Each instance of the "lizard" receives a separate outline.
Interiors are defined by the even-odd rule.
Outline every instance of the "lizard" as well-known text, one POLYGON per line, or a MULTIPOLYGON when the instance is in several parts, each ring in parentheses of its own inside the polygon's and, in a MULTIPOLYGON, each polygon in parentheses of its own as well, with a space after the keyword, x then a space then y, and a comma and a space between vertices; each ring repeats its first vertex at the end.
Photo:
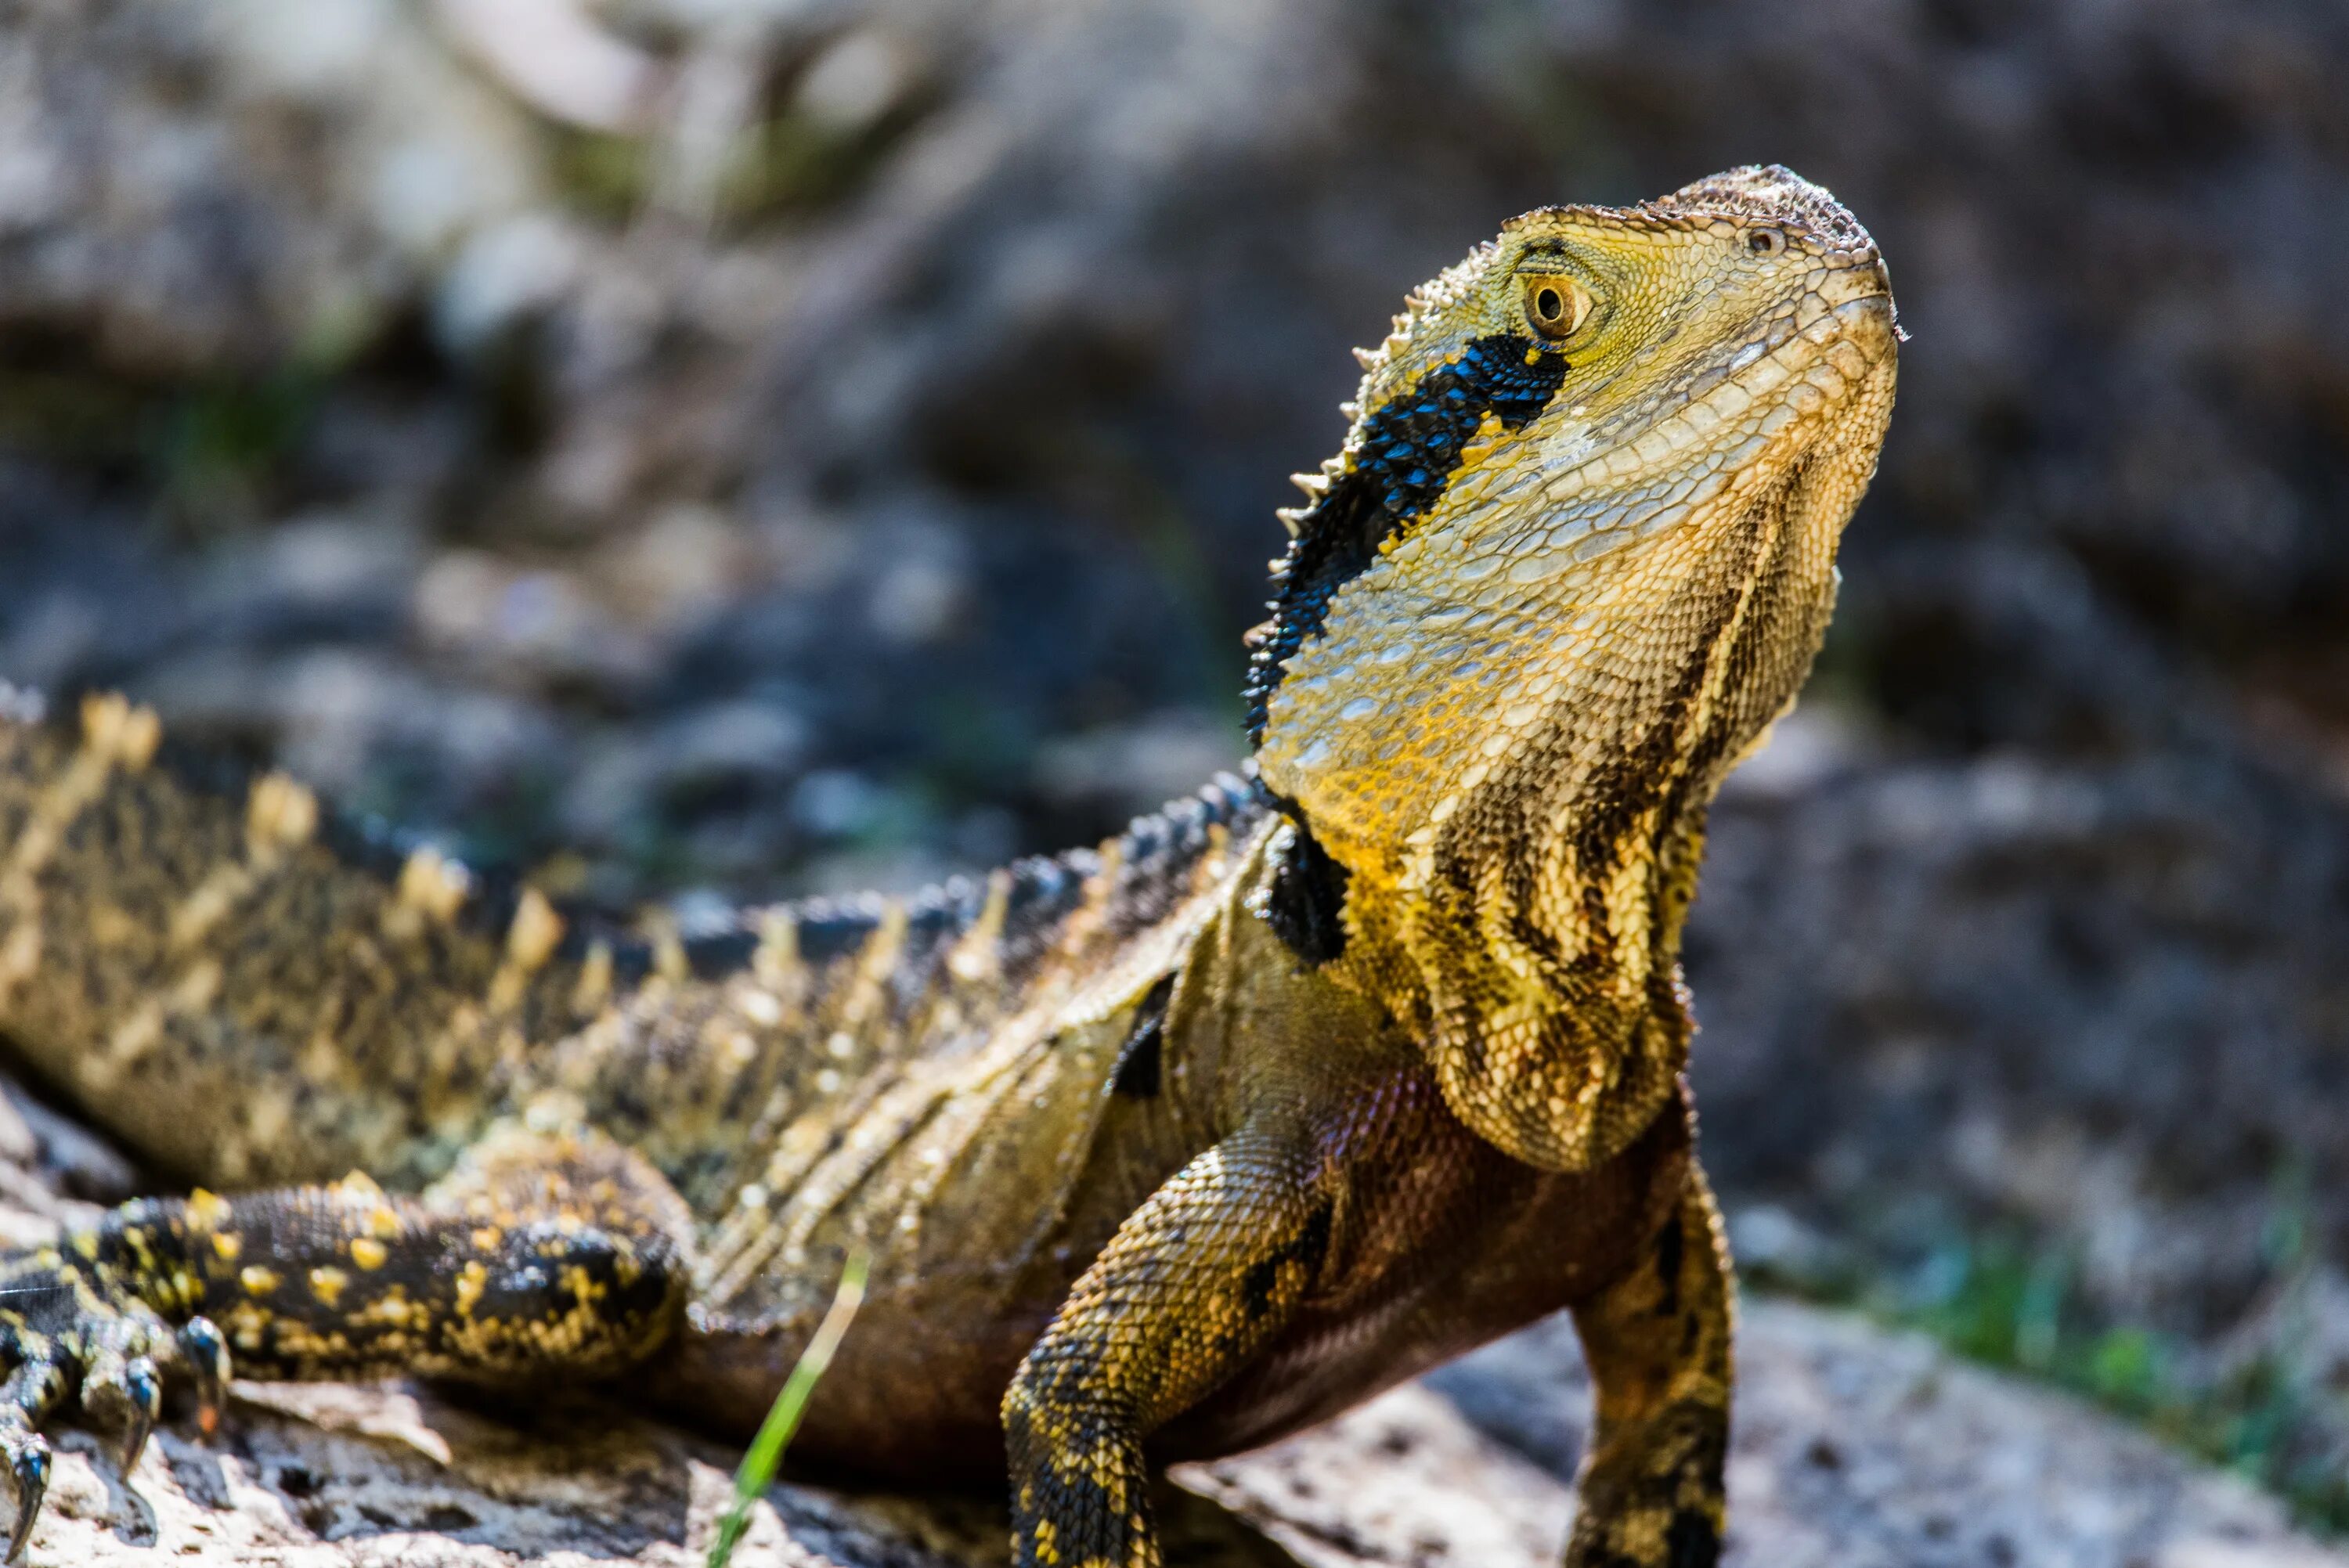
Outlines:
POLYGON ((905 896, 755 906, 709 928, 617 930, 329 806, 283 772, 236 776, 167 740, 152 710, 104 692, 53 715, 20 693, 0 718, 0 1027, 19 1060, 186 1194, 140 1198, 0 1259, 0 1446, 16 1493, 10 1559, 35 1531, 50 1462, 42 1428, 74 1396, 134 1464, 174 1384, 213 1430, 225 1379, 417 1376, 506 1389, 604 1384, 731 1434, 756 1427, 854 1253, 871 1260, 867 1304, 803 1417, 794 1460, 922 1483, 1009 1475, 1014 1561, 1027 1568, 1154 1568, 1154 1467, 1262 1445, 1527 1322, 1570 1311, 1598 1392, 1565 1561, 1576 1568, 1696 1568, 1720 1557, 1734 1295, 1722 1222, 1699 1165, 1686 1068, 1694 1026, 1678 956, 1714 790, 1796 697, 1832 614, 1840 537, 1873 473, 1893 402, 1899 329, 1878 247, 1827 191, 1775 165, 1733 169, 1640 205, 1537 208, 1413 294, 1363 366, 1342 450, 1300 482, 1267 621, 1248 636, 1248 766, 1103 843, 905 896))

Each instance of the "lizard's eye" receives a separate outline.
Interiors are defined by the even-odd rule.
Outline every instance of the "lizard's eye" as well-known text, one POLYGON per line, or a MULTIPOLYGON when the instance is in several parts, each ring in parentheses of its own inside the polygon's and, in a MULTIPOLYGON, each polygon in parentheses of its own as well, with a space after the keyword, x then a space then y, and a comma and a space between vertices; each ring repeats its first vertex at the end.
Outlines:
POLYGON ((1524 310, 1528 323, 1540 336, 1554 342, 1572 335, 1588 315, 1591 301, 1583 289, 1570 279, 1553 275, 1530 277, 1525 284, 1524 310))
POLYGON ((1753 230, 1747 234, 1746 242, 1750 251, 1763 257, 1775 256, 1785 248, 1785 237, 1783 232, 1775 228, 1764 227, 1753 230))

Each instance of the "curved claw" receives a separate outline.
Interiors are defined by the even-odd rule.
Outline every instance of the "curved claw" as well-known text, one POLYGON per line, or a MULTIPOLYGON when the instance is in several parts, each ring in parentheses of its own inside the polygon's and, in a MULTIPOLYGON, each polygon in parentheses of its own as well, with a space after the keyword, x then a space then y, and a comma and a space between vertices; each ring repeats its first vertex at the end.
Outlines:
POLYGON ((50 1474, 51 1459, 47 1441, 37 1434, 28 1433, 11 1437, 10 1468, 16 1498, 17 1515, 9 1537, 5 1555, 0 1555, 0 1563, 17 1563, 39 1516, 50 1474))
POLYGON ((225 1337, 210 1319, 197 1315, 179 1329, 177 1338, 181 1356, 195 1388, 199 1429, 208 1438, 215 1432, 233 1368, 225 1337))
MULTIPOLYGON (((125 1477, 133 1470, 161 1413, 162 1378, 152 1357, 136 1342, 102 1346, 84 1366, 81 1386, 82 1408, 98 1424, 116 1428, 120 1433, 119 1454, 125 1477)), ((173 1347, 167 1339, 159 1346, 168 1355, 173 1347)))
POLYGON ((142 1356, 130 1361, 123 1372, 121 1384, 127 1405, 119 1469, 126 1477, 134 1470, 161 1414, 163 1385, 153 1360, 142 1356))

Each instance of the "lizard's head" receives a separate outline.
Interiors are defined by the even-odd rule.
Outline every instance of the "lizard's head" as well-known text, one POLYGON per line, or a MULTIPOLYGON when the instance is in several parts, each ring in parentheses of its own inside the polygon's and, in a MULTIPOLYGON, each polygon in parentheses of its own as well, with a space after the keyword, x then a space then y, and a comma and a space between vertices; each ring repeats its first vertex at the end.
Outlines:
POLYGON ((1308 483, 1271 621, 1256 634, 1249 714, 1262 779, 1295 821, 1258 906, 1294 952, 1422 1023, 1438 1084, 1462 1120, 1504 1151, 1548 1169, 1583 1168, 1625 1146, 1672 1092, 1688 1036, 1677 989, 1678 933, 1692 887, 1703 805, 1802 684, 1831 612, 1837 541, 1874 468, 1892 400, 1898 334, 1883 264, 1867 233, 1827 193, 1779 168, 1736 170, 1633 210, 1560 207, 1531 212, 1415 294, 1366 367, 1346 449, 1308 483))
POLYGON ((1654 812, 1620 799, 1627 778, 1651 806, 1697 803, 1798 686, 1827 619, 1837 540, 1873 469, 1893 396, 1896 329, 1884 265, 1866 232, 1823 190, 1774 166, 1729 171, 1638 208, 1557 207, 1529 212, 1412 296, 1384 344, 1369 354, 1346 448, 1305 483, 1310 500, 1285 516, 1296 536, 1278 572, 1273 619, 1253 634, 1248 719, 1263 778, 1350 872, 1408 883, 1426 874, 1444 832, 1524 830, 1527 814, 1613 813, 1608 828, 1655 830, 1654 812))

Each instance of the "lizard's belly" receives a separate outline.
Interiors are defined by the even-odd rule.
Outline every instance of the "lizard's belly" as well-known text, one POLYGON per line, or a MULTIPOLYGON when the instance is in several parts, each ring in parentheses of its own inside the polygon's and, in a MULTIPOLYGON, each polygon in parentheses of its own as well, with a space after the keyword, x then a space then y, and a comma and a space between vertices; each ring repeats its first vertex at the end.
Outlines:
MULTIPOLYGON (((999 1414, 1002 1397, 1027 1350, 1048 1326, 1060 1303, 1039 1295, 1025 1311, 975 1310, 968 1298, 915 1286, 867 1305, 819 1385, 790 1450, 793 1465, 929 1486, 958 1483, 1001 1484, 1005 1461, 999 1414)), ((648 1394, 663 1408, 698 1429, 746 1439, 764 1416, 809 1336, 797 1326, 778 1333, 690 1332, 643 1374, 648 1394)))
MULTIPOLYGON (((1231 1380, 1160 1432, 1150 1447, 1162 1460, 1214 1457, 1254 1448, 1326 1419, 1393 1385, 1588 1296, 1622 1275, 1679 1202, 1691 1163, 1691 1116, 1675 1106, 1616 1161, 1583 1175, 1545 1173, 1510 1160, 1461 1128, 1424 1081, 1392 1099, 1399 1114, 1342 1156, 1347 1169, 1348 1219, 1323 1279, 1282 1333, 1231 1380)), ((795 1463, 923 1484, 1000 1482, 1004 1468, 999 1404, 1020 1362, 1118 1222, 1181 1159, 1133 1160, 1139 1130, 1129 1125, 1104 1143, 1123 1152, 1110 1167, 1092 1161, 1088 1190, 1054 1243, 1017 1272, 940 1271, 885 1284, 868 1302, 817 1391, 792 1449, 795 1463)), ((646 1373, 654 1398, 698 1428, 746 1436, 756 1428, 814 1326, 807 1313, 762 1329, 703 1320, 646 1373)))
MULTIPOLYGON (((961 1480, 999 1485, 1004 1470, 1000 1402, 1024 1356, 1052 1321, 1071 1287, 1128 1216, 1204 1146, 1208 1135, 1171 1102, 1112 1099, 1081 1123, 1050 1099, 1027 1102, 1040 1127, 1072 1130, 1060 1151, 1030 1167, 1038 1140, 1007 1135, 982 1140, 985 1158, 961 1160, 928 1195, 918 1233, 899 1227, 894 1205, 865 1216, 865 1234, 893 1233, 898 1245, 877 1250, 871 1287, 791 1447, 795 1463, 928 1485, 961 1480)), ((822 1317, 849 1243, 833 1239, 719 1303, 694 1307, 683 1334, 643 1374, 654 1399, 697 1428, 746 1437, 757 1427, 822 1317)), ((902 1194, 903 1180, 876 1181, 874 1196, 902 1194)), ((865 1212, 853 1203, 840 1210, 844 1219, 865 1212)))

